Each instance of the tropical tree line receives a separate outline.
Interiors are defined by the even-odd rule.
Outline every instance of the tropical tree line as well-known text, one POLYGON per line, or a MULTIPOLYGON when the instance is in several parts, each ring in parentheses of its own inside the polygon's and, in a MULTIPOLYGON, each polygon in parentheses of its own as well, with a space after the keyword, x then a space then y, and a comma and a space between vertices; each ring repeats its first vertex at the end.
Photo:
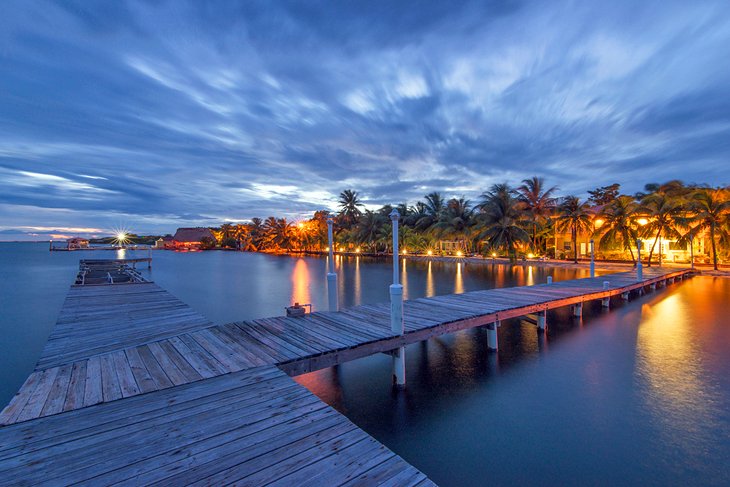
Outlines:
MULTIPOLYGON (((335 250, 369 253, 388 253, 392 251, 392 227, 390 215, 395 208, 400 215, 399 245, 405 252, 498 255, 515 260, 522 256, 569 257, 560 254, 554 243, 557 234, 570 236, 573 261, 578 261, 578 239, 580 235, 591 235, 599 249, 625 253, 635 262, 637 257, 636 240, 641 239, 651 244, 646 247, 650 264, 656 253, 661 263, 661 241, 670 239, 681 246, 705 237, 714 264, 727 259, 730 252, 730 188, 716 188, 700 185, 688 185, 676 180, 661 184, 647 184, 642 192, 632 195, 622 194, 618 183, 588 191, 589 197, 584 200, 574 195, 557 197, 557 186, 547 186, 542 178, 533 177, 514 187, 504 183, 492 185, 474 201, 461 197, 445 198, 441 192, 431 192, 413 204, 386 205, 376 209, 366 208, 358 192, 350 189, 340 192, 337 211, 334 215, 335 250)), ((327 211, 317 211, 311 219, 295 223, 284 218, 254 218, 249 222, 238 224, 227 223, 213 230, 220 245, 245 251, 305 251, 324 250, 327 246, 327 211)))

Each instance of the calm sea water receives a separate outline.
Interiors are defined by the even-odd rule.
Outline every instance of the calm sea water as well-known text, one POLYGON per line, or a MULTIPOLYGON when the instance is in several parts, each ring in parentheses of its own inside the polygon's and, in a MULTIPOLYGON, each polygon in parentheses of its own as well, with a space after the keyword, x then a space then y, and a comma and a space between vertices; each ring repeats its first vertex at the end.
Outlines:
MULTIPOLYGON (((303 376, 296 379, 442 485, 729 485, 730 481, 730 293, 730 279, 696 278, 624 304, 616 301, 610 313, 589 305, 582 320, 571 319, 566 310, 548 314, 550 330, 546 338, 539 338, 533 325, 515 320, 502 323, 499 354, 488 354, 484 330, 461 332, 407 347, 407 390, 394 393, 390 387, 390 358, 382 354, 303 376)), ((284 306, 294 301, 312 303, 317 310, 326 308, 325 259, 217 252, 183 254, 161 251, 153 253, 153 268, 149 277, 216 323, 282 314, 284 306)), ((32 368, 55 321, 80 258, 112 257, 112 252, 49 253, 45 244, 5 244, 0 244, 0 333, 0 402, 6 402, 32 368)), ((584 276, 582 272, 534 268, 407 262, 402 269, 405 291, 409 298, 496 287, 543 282, 549 274, 557 280, 584 276)), ((391 269, 390 262, 361 258, 339 259, 340 303, 345 306, 387 301, 391 269)))

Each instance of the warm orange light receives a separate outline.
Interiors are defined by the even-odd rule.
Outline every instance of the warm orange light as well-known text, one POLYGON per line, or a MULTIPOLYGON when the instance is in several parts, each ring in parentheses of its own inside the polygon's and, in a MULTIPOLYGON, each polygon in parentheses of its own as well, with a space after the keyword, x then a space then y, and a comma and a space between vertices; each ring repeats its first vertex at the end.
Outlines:
POLYGON ((297 225, 298 228, 301 229, 305 227, 303 226, 305 226, 303 222, 299 222, 297 225))
POLYGON ((527 256, 527 258, 531 259, 534 258, 534 254, 530 253, 527 256))
POLYGON ((407 250, 404 248, 402 252, 403 255, 406 255, 407 254, 407 250))
POLYGON ((493 252, 492 255, 493 259, 494 258, 498 255, 497 254, 493 252))
POLYGON ((599 218, 595 220, 594 223, 595 228, 599 228, 604 224, 604 220, 599 218))
POLYGON ((431 256, 432 254, 433 256, 433 251, 429 249, 427 252, 427 255, 431 256))
POLYGON ((357 248, 356 248, 355 252, 358 253, 362 252, 361 251, 360 247, 359 247, 357 248))
POLYGON ((325 251, 329 251, 330 250, 329 246, 325 248, 325 251))
POLYGON ((644 218, 641 218, 636 221, 640 224, 639 225, 643 226, 647 224, 649 222, 648 219, 644 218))
POLYGON ((457 251, 456 254, 457 257, 461 257, 463 256, 463 252, 461 251, 457 251))

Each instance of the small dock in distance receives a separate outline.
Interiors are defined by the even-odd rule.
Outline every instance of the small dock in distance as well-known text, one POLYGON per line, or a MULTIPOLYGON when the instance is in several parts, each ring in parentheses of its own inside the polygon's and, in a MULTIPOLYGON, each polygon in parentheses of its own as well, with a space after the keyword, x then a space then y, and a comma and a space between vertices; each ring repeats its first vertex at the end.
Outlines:
MULTIPOLYGON (((250 379, 269 373, 292 391, 301 387, 286 377, 327 367, 379 352, 385 352, 438 335, 485 325, 494 328, 502 320, 532 314, 570 305, 577 316, 586 302, 599 299, 603 304, 616 295, 628 300, 630 294, 666 285, 689 274, 689 270, 646 269, 640 282, 633 271, 535 286, 496 289, 405 301, 405 334, 395 336, 390 329, 389 305, 364 305, 336 312, 317 312, 296 318, 276 317, 214 326, 204 320, 191 321, 189 329, 178 331, 171 317, 158 338, 148 334, 156 318, 144 319, 133 315, 135 307, 151 299, 150 313, 156 308, 154 293, 167 293, 152 283, 99 286, 72 287, 62 313, 57 341, 51 348, 0 417, 0 444, 11 446, 0 448, 0 478, 45 478, 36 465, 56 465, 59 480, 67 478, 63 472, 78 472, 75 481, 110 478, 112 471, 120 471, 119 481, 147 483, 154 465, 181 481, 193 477, 200 463, 208 463, 211 469, 226 449, 218 443, 230 433, 246 431, 245 420, 223 410, 224 423, 219 424, 219 414, 210 412, 191 419, 192 436, 177 429, 177 403, 183 401, 178 394, 192 394, 194 403, 204 408, 215 408, 215 384, 250 380, 259 385, 264 379, 250 379), (133 417, 147 406, 157 411, 149 424, 145 416, 134 420, 147 426, 134 434, 140 448, 148 443, 167 448, 166 453, 126 454, 108 464, 102 454, 98 463, 88 468, 88 451, 104 448, 125 452, 133 449, 123 433, 111 434, 97 423, 109 424, 113 431, 123 431, 119 418, 133 417), (116 328, 104 324, 117 305, 130 314, 121 337, 108 340, 116 328), (87 323, 96 336, 85 343, 74 340, 60 341, 73 335, 74 323, 87 323), (52 457, 69 443, 80 452, 77 460, 52 457), (219 433, 217 439, 205 440, 208 428, 219 433), (104 309, 86 312, 86 305, 95 302, 104 309), (109 445, 95 439, 115 437, 109 445), (75 291, 88 291, 92 294, 72 296, 75 291), (189 447, 202 441, 207 447, 189 447), (148 465, 138 471, 134 465, 148 465), (63 431, 53 440, 55 430, 63 431)), ((397 485, 429 484, 425 476, 359 430, 352 438, 352 446, 340 436, 331 437, 322 451, 317 431, 300 442, 310 453, 308 464, 321 463, 320 456, 329 451, 331 484, 337 485, 358 479, 410 479, 397 485), (338 456, 348 451, 355 456, 338 456)), ((248 385, 235 393, 240 401, 259 401, 264 410, 276 415, 279 407, 290 407, 289 401, 277 403, 283 392, 273 388, 248 389, 248 385)), ((291 477, 301 465, 282 451, 281 461, 268 467, 286 483, 304 484, 305 477, 291 477)), ((236 482, 259 471, 244 462, 225 466, 206 477, 236 482)), ((255 444, 266 443, 264 433, 252 432, 244 437, 255 444)), ((283 437, 290 436, 289 426, 281 426, 283 437)), ((307 476, 314 484, 327 479, 307 476)), ((340 425, 352 424, 338 415, 340 425)))

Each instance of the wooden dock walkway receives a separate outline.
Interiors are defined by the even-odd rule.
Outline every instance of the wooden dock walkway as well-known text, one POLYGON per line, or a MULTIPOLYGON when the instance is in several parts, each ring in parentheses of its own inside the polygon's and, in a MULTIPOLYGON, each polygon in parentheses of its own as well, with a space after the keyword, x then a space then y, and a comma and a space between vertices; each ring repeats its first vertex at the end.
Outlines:
POLYGON ((215 326, 153 283, 72 287, 56 326, 36 368, 0 416, 0 458, 0 483, 169 483, 318 484, 371 483, 379 479, 395 485, 428 485, 428 479, 287 377, 308 372, 445 334, 553 309, 645 290, 683 277, 689 270, 647 268, 640 283, 633 271, 543 285, 496 289, 412 300, 404 302, 405 334, 396 336, 390 329, 390 306, 385 304, 359 306, 338 312, 317 312, 294 318, 275 317, 215 326))
POLYGON ((369 485, 428 486, 433 484, 422 474, 275 367, 265 366, 157 392, 0 428, 0 485, 222 485, 226 484, 295 486, 316 485, 369 485))
POLYGON ((58 330, 54 330, 36 368, 0 416, 0 424, 8 424, 164 389, 229 373, 267 365, 278 366, 290 375, 298 375, 421 341, 437 336, 521 316, 624 294, 683 276, 687 270, 647 269, 642 282, 637 282, 635 273, 627 272, 540 285, 495 289, 404 301, 405 335, 394 335, 390 328, 390 309, 388 304, 363 305, 336 312, 317 312, 294 318, 276 317, 213 326, 157 286, 144 289, 140 297, 133 290, 137 285, 127 285, 114 297, 116 286, 97 288, 113 295, 78 294, 73 288, 68 296, 76 298, 66 303, 74 309, 86 309, 88 303, 96 303, 102 310, 102 318, 92 314, 69 316, 66 305, 62 310, 58 330), (177 303, 172 308, 155 304, 155 296, 146 292, 162 294, 163 303, 177 303), (133 310, 136 297, 142 309, 137 315, 133 310), (130 306, 122 313, 115 306, 130 306))

